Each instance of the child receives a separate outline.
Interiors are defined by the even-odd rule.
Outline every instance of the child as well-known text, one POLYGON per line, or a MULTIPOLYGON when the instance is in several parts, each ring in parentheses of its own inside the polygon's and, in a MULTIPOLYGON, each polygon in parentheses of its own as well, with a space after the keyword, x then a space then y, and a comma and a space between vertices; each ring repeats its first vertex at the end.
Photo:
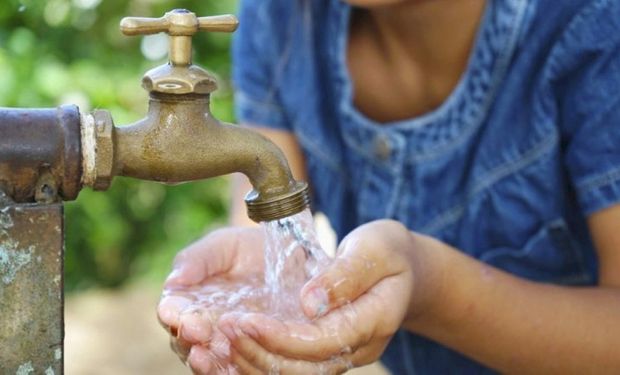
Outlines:
MULTIPOLYGON (((613 0, 287 0, 247 0, 241 2, 241 24, 234 47, 234 73, 239 121, 269 135, 285 152, 298 178, 310 180, 316 209, 325 213, 342 241, 335 263, 323 274, 307 283, 301 293, 304 312, 315 321, 308 325, 279 322, 255 315, 225 319, 218 324, 231 342, 230 362, 239 373, 336 373, 380 359, 395 374, 486 373, 496 371, 518 373, 620 373, 620 127, 620 2, 613 0)), ((245 256, 255 256, 260 235, 254 228, 221 230, 181 253, 167 284, 189 285, 203 280, 209 272, 226 269, 245 256)), ((174 343, 197 372, 211 372, 208 346, 181 333, 174 343)), ((248 187, 237 181, 237 203, 248 187)), ((243 208, 238 204, 233 213, 240 224, 243 208)))

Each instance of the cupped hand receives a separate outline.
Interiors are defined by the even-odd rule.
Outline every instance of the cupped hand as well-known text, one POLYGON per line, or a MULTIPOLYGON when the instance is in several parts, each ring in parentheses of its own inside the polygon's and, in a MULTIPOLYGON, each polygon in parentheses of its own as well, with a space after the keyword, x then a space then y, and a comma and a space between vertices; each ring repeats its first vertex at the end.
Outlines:
POLYGON ((415 238, 406 228, 397 222, 384 220, 371 223, 360 227, 345 238, 340 246, 337 258, 326 270, 309 281, 300 292, 304 313, 312 320, 307 323, 276 320, 260 313, 230 314, 222 317, 219 322, 219 328, 231 342, 230 360, 239 372, 246 374, 278 373, 287 374, 322 374, 341 373, 352 367, 364 365, 377 360, 394 334, 399 329, 409 310, 414 283, 410 252, 415 238))
POLYGON ((219 316, 232 310, 241 311, 262 311, 261 303, 265 302, 258 296, 252 299, 251 292, 259 288, 263 282, 264 266, 264 236, 260 228, 227 228, 213 232, 179 253, 175 260, 172 272, 164 284, 164 294, 158 307, 158 318, 171 335, 171 346, 183 361, 189 364, 194 371, 200 373, 235 373, 234 369, 229 366, 229 342, 215 326, 219 316), (242 288, 246 288, 248 298, 233 300, 242 288))

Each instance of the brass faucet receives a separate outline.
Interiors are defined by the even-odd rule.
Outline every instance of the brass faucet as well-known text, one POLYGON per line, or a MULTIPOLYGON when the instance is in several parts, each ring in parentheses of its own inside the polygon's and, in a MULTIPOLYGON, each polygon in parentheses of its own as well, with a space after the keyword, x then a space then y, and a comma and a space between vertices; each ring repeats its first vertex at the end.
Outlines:
POLYGON ((274 144, 251 130, 220 122, 212 116, 209 107, 210 94, 216 89, 216 80, 204 70, 191 62, 191 37, 199 31, 234 31, 238 21, 232 16, 201 17, 184 10, 173 10, 160 19, 125 18, 120 27, 127 36, 165 32, 170 35, 170 62, 145 73, 143 87, 150 92, 149 109, 145 118, 129 126, 115 127, 109 111, 99 110, 82 115, 76 105, 67 105, 56 108, 0 108, 0 254, 0 299, 0 320, 12 323, 0 325, 0 346, 13 348, 0 362, 0 373, 20 373, 24 362, 38 373, 46 369, 60 374, 63 370, 63 218, 61 200, 74 200, 84 185, 106 191, 115 176, 128 176, 142 179, 173 183, 202 179, 241 171, 248 176, 254 188, 245 198, 250 218, 258 222, 278 219, 300 212, 309 205, 307 184, 293 179, 285 157, 274 144), (25 335, 23 327, 31 328, 25 335))
POLYGON ((233 32, 239 23, 233 15, 199 17, 187 10, 179 9, 166 13, 162 18, 124 18, 121 22, 121 30, 126 35, 141 35, 165 32, 170 36, 169 62, 147 72, 141 83, 150 94, 147 117, 128 126, 115 127, 108 111, 98 110, 81 117, 82 158, 82 185, 103 191, 108 188, 114 176, 125 176, 168 183, 175 183, 203 179, 238 172, 247 175, 254 189, 245 198, 249 217, 257 222, 279 219, 302 211, 309 203, 307 184, 294 180, 287 162, 281 150, 270 141, 252 130, 221 122, 213 117, 209 109, 210 95, 217 87, 215 79, 208 72, 192 63, 192 36, 199 31, 233 32))

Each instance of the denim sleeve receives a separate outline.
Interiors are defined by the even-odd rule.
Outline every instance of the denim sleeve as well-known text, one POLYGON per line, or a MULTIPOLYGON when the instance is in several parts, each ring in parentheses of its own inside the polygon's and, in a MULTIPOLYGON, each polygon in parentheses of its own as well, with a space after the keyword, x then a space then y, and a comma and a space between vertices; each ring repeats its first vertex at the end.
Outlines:
POLYGON ((576 18, 565 35, 564 43, 555 57, 564 60, 557 65, 564 65, 565 69, 564 79, 559 80, 557 88, 560 93, 562 128, 565 153, 564 161, 575 190, 581 210, 587 215, 620 202, 620 1, 601 0, 596 1, 576 18))
POLYGON ((241 0, 240 5, 240 24, 233 40, 233 83, 235 87, 235 111, 238 122, 286 130, 289 126, 283 109, 278 98, 276 71, 280 54, 278 50, 277 36, 282 34, 278 30, 277 18, 270 14, 270 0, 241 0))

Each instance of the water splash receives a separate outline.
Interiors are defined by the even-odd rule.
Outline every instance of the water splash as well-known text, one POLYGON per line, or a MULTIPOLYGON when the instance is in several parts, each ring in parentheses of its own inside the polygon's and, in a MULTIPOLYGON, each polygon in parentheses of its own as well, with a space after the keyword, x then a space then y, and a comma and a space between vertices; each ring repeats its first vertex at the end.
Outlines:
POLYGON ((294 318, 304 320, 304 315, 301 309, 298 296, 301 289, 306 282, 316 275, 329 264, 329 259, 320 246, 315 232, 312 216, 308 209, 296 215, 262 224, 266 239, 265 250, 265 284, 270 295, 270 312, 276 317, 289 319, 294 318))
MULTIPOLYGON (((215 368, 227 368, 226 359, 229 353, 229 343, 225 336, 215 328, 219 318, 226 313, 262 313, 280 320, 303 322, 310 322, 303 312, 300 299, 300 292, 305 283, 330 264, 330 259, 322 249, 315 233, 313 217, 309 209, 298 214, 285 218, 261 224, 265 239, 264 254, 264 273, 240 276, 223 275, 211 277, 204 283, 180 289, 164 290, 160 307, 160 317, 162 306, 175 306, 179 311, 179 320, 183 326, 176 331, 190 335, 195 341, 202 342, 208 346, 210 359, 215 368)), ((276 368, 271 373, 277 374, 280 370, 276 368)))
POLYGON ((226 275, 210 277, 205 283, 179 289, 164 290, 163 297, 185 298, 189 302, 183 311, 202 312, 207 311, 212 320, 227 312, 233 311, 242 313, 253 312, 261 312, 280 319, 290 319, 308 321, 301 308, 299 293, 304 284, 328 265, 330 260, 320 246, 314 230, 312 215, 308 209, 296 215, 261 224, 265 237, 264 260, 264 275, 258 274, 233 277, 226 275))

